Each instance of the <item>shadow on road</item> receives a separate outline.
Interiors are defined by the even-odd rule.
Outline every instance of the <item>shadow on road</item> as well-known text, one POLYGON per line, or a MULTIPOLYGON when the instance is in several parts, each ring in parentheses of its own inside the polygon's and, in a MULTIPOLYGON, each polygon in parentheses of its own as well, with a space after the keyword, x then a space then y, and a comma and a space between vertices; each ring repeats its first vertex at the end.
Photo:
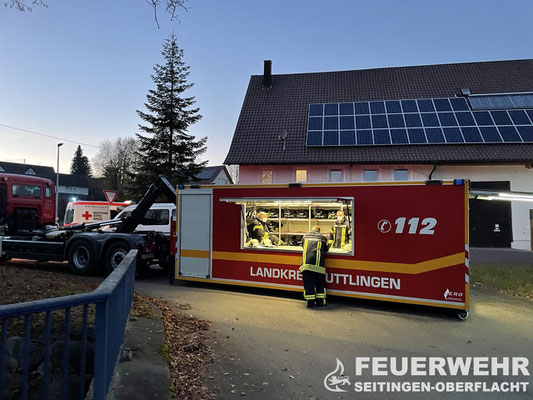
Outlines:
MULTIPOLYGON (((371 300, 330 295, 328 298, 328 306, 324 308, 315 308, 312 312, 325 312, 343 309, 363 310, 369 312, 398 314, 427 317, 439 320, 457 320, 457 311, 453 310, 427 306, 406 304, 376 300, 371 300)), ((263 288, 202 282, 182 281, 177 280, 170 286, 167 273, 161 270, 152 269, 147 276, 142 279, 142 282, 162 287, 182 287, 190 289, 207 290, 246 294, 254 296, 272 297, 303 301, 302 292, 298 292, 263 288)))

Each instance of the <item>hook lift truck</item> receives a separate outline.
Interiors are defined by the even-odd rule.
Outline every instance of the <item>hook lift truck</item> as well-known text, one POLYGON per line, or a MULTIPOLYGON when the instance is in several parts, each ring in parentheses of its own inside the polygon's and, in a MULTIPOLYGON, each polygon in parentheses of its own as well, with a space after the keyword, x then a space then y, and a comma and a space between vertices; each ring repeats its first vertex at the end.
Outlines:
POLYGON ((33 203, 44 202, 49 193, 53 192, 53 182, 42 178, 28 177, 22 178, 36 180, 31 182, 16 182, 23 177, 10 174, 0 174, 0 261, 15 258, 42 261, 68 261, 69 268, 74 274, 87 275, 96 272, 97 266, 104 266, 106 274, 115 269, 130 250, 135 248, 139 250, 138 267, 141 270, 151 264, 157 263, 164 267, 172 264, 174 255, 170 253, 170 238, 162 233, 133 231, 142 221, 144 216, 159 196, 164 195, 172 199, 176 199, 176 191, 164 176, 160 176, 158 181, 151 185, 142 199, 127 218, 83 224, 79 224, 63 228, 54 227, 50 229, 42 222, 38 213, 41 209, 33 203), (26 193, 22 195, 12 195, 23 186, 34 189, 33 193, 26 193), (113 226, 117 229, 113 232, 104 232, 101 228, 105 226, 113 226), (30 225, 16 222, 32 220, 30 225), (19 202, 16 207, 10 207, 10 204, 19 202), (24 220, 19 216, 29 216, 24 220), (43 184, 42 190, 36 189, 43 184))

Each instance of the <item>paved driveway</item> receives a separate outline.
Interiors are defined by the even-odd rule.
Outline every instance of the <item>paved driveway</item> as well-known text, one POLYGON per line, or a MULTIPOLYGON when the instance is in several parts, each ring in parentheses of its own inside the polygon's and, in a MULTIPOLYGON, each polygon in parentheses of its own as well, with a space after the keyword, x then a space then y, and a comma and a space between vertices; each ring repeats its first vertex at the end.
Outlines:
MULTIPOLYGON (((136 282, 136 290, 141 293, 166 299, 171 302, 189 303, 192 307, 191 313, 213 322, 213 345, 219 359, 208 372, 208 385, 216 391, 218 399, 233 399, 243 396, 253 399, 480 399, 532 399, 533 387, 526 393, 353 393, 331 393, 324 388, 324 377, 335 368, 337 357, 345 364, 345 374, 353 378, 355 356, 392 356, 400 357, 417 356, 478 356, 501 357, 523 356, 533 360, 533 303, 481 289, 474 288, 471 293, 472 307, 470 318, 461 323, 453 313, 418 307, 331 297, 327 309, 306 310, 299 294, 188 283, 181 283, 171 286, 162 278, 136 282)), ((503 377, 482 377, 477 379, 489 382, 504 381, 503 377)), ((443 381, 442 377, 424 378, 433 383, 443 381)), ((357 380, 387 381, 366 376, 357 380)), ((525 377, 532 387, 531 377, 525 377)))

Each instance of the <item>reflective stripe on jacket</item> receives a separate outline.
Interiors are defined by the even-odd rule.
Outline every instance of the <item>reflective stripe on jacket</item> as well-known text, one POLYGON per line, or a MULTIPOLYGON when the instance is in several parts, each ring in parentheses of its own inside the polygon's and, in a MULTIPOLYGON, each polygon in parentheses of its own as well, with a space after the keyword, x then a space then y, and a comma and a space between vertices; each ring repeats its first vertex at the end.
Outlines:
POLYGON ((327 241, 324 235, 323 235, 318 232, 310 232, 304 236, 302 242, 303 242, 302 263, 299 269, 300 272, 307 271, 311 271, 323 274, 326 274, 325 259, 325 254, 328 249, 327 241))

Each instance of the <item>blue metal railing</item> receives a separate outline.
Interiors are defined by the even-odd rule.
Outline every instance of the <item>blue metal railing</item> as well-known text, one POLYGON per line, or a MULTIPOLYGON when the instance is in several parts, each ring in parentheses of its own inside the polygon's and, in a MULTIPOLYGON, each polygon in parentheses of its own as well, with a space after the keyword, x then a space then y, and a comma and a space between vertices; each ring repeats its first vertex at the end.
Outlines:
POLYGON ((50 299, 0 306, 1 337, 0 348, 0 400, 13 397, 6 392, 8 387, 12 388, 7 381, 7 361, 8 323, 11 318, 24 317, 24 330, 22 352, 22 371, 15 371, 22 374, 21 387, 16 388, 22 393, 18 396, 24 400, 28 398, 30 387, 30 353, 31 315, 44 315, 43 350, 41 398, 59 397, 65 399, 69 398, 69 345, 71 334, 71 311, 73 307, 83 307, 81 334, 79 382, 79 398, 84 399, 86 395, 86 373, 89 318, 89 307, 95 305, 94 365, 93 369, 94 373, 93 388, 94 399, 105 399, 124 338, 124 333, 133 298, 137 250, 131 250, 117 268, 93 292, 50 299), (51 330, 52 322, 51 313, 58 310, 64 310, 64 322, 61 385, 60 393, 50 393, 50 384, 51 330))

